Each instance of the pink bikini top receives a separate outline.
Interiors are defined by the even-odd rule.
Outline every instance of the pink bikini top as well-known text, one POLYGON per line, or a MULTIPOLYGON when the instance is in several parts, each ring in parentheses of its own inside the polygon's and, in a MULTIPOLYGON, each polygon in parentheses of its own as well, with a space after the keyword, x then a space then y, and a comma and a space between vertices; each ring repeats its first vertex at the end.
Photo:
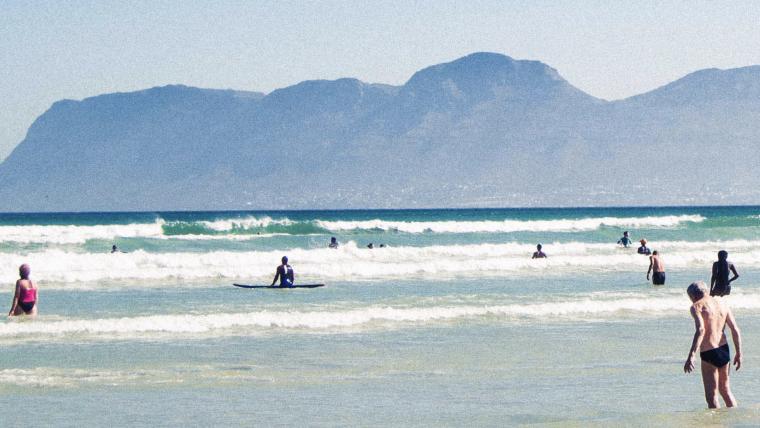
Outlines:
POLYGON ((36 300, 36 288, 28 288, 20 287, 20 296, 19 300, 24 303, 28 303, 37 301, 36 300))

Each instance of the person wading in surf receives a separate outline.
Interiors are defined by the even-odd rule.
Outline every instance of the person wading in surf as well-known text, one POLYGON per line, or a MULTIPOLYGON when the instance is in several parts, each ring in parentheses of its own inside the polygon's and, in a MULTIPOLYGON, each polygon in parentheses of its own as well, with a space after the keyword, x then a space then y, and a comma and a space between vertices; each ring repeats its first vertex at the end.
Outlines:
POLYGON ((21 315, 28 315, 33 317, 37 315, 38 290, 35 284, 29 278, 31 270, 29 264, 22 264, 19 269, 20 279, 16 281, 15 290, 11 308, 8 315, 9 317, 21 315))
POLYGON ((742 346, 739 328, 729 307, 720 300, 708 295, 708 290, 704 282, 698 281, 688 286, 687 293, 693 304, 690 311, 695 323, 695 331, 692 344, 686 361, 684 365, 684 372, 689 373, 695 369, 693 359, 700 350, 701 370, 705 396, 709 408, 720 408, 718 393, 723 399, 726 407, 734 407, 738 404, 730 389, 729 379, 730 365, 731 360, 729 347, 724 330, 727 325, 730 329, 735 349, 735 356, 733 362, 737 371, 740 369, 742 360, 741 350, 742 346))
POLYGON ((532 256, 532 259, 541 258, 547 258, 547 256, 542 250, 542 244, 537 244, 536 249, 537 247, 537 251, 534 252, 532 256))
POLYGON ((657 250, 655 250, 650 257, 650 262, 646 277, 648 281, 650 278, 650 271, 652 274, 652 281, 654 285, 664 285, 666 277, 664 264, 657 250))
POLYGON ((731 288, 730 284, 739 277, 739 275, 734 265, 727 261, 728 253, 724 250, 718 251, 718 261, 713 264, 710 288, 710 296, 724 296, 730 294, 731 288), (729 279, 729 271, 733 273, 733 277, 729 279))

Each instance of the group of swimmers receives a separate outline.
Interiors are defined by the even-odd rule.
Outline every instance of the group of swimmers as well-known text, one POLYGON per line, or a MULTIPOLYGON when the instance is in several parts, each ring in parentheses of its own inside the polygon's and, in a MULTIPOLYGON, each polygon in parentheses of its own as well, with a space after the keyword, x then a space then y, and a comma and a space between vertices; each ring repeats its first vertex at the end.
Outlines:
MULTIPOLYGON (((710 296, 724 296, 730 294, 731 289, 730 284, 739 277, 738 273, 735 266, 727 260, 729 254, 724 250, 718 251, 718 261, 714 262, 712 268, 710 287, 710 296)), ((664 263, 661 256, 657 250, 651 251, 647 246, 647 240, 643 238, 639 240, 640 244, 636 253, 649 256, 650 262, 646 276, 647 280, 650 280, 650 273, 653 285, 664 285, 666 277, 664 263)), ((629 232, 625 231, 619 241, 617 243, 627 248, 632 242, 629 236, 629 232)))
MULTIPOLYGON (((684 365, 684 372, 689 373, 695 369, 694 362, 697 351, 700 351, 701 369, 705 398, 709 408, 720 408, 719 395, 727 407, 735 407, 737 403, 730 389, 729 377, 731 357, 724 327, 729 327, 735 348, 734 365, 736 370, 740 369, 742 361, 742 351, 741 334, 733 314, 721 297, 731 294, 731 283, 740 277, 733 263, 729 262, 727 251, 721 249, 718 253, 718 261, 713 263, 709 289, 703 281, 694 282, 687 287, 687 294, 692 303, 690 312, 695 324, 695 331, 690 349, 684 365)), ((650 262, 647 274, 648 281, 651 273, 653 285, 662 285, 666 282, 664 265, 657 250, 652 251, 646 246, 647 240, 642 238, 637 253, 649 256, 650 262)), ((632 243, 626 230, 618 243, 627 247, 632 243)))
MULTIPOLYGON (((335 249, 339 248, 339 244, 336 237, 331 237, 330 243, 328 244, 328 248, 335 249)), ((366 247, 369 249, 374 249, 375 247, 374 243, 370 242, 366 247)), ((379 244, 378 248, 385 248, 385 244, 379 244)))

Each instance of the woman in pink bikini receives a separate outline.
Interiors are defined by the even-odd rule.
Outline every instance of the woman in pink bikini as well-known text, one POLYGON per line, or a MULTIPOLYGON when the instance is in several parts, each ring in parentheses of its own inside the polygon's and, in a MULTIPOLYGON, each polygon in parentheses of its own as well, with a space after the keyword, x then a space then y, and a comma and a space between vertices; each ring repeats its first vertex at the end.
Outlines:
POLYGON ((36 316, 37 312, 38 290, 34 283, 29 278, 31 268, 26 264, 22 264, 19 269, 20 279, 16 281, 15 292, 11 309, 8 316, 14 316, 23 315, 36 316))

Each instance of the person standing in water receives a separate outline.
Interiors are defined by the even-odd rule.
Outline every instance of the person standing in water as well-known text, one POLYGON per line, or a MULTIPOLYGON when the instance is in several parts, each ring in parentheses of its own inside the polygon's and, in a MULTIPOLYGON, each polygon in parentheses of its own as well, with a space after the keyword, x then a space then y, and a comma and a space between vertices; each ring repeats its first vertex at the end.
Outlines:
POLYGON ((328 246, 328 247, 332 249, 336 249, 340 246, 339 245, 336 238, 335 237, 331 237, 331 240, 328 246))
POLYGON ((627 248, 632 242, 630 238, 629 237, 629 233, 628 231, 624 231, 623 236, 617 243, 622 245, 627 248))
POLYGON ((281 258, 282 264, 277 267, 275 276, 271 285, 274 286, 278 279, 280 280, 280 287, 292 287, 294 283, 294 272, 292 268, 288 263, 288 259, 286 255, 281 258))
POLYGON ((640 242, 641 246, 637 249, 637 253, 640 254, 646 255, 650 255, 651 253, 650 248, 646 247, 647 241, 646 239, 641 239, 640 242))
POLYGON ((28 315, 33 317, 37 315, 38 291, 37 286, 29 279, 31 270, 29 264, 22 264, 19 269, 20 280, 16 280, 15 291, 11 308, 9 312, 8 316, 28 315))
POLYGON ((700 350, 701 368, 705 397, 709 408, 720 408, 718 393, 722 397, 726 407, 734 407, 738 404, 730 389, 729 379, 730 365, 730 351, 724 330, 727 325, 730 329, 736 353, 733 362, 737 371, 740 369, 742 360, 741 350, 742 346, 739 328, 729 307, 719 300, 708 295, 708 291, 704 282, 700 281, 691 284, 687 289, 687 293, 692 303, 690 311, 695 323, 695 331, 691 347, 686 361, 684 365, 684 371, 689 374, 694 368, 693 359, 700 350))
POLYGON ((655 250, 649 258, 650 262, 646 277, 648 281, 650 278, 650 271, 652 274, 652 281, 654 285, 665 285, 665 269, 664 264, 657 250, 655 250))
POLYGON ((538 250, 534 252, 532 256, 532 259, 541 258, 547 258, 547 256, 542 250, 542 244, 538 243, 536 247, 537 249, 538 250))
POLYGON ((727 261, 728 253, 724 250, 718 251, 718 261, 713 264, 710 287, 710 296, 720 296, 729 295, 731 290, 730 284, 739 277, 739 275, 734 265, 727 261), (733 273, 733 277, 729 279, 729 272, 733 273))

